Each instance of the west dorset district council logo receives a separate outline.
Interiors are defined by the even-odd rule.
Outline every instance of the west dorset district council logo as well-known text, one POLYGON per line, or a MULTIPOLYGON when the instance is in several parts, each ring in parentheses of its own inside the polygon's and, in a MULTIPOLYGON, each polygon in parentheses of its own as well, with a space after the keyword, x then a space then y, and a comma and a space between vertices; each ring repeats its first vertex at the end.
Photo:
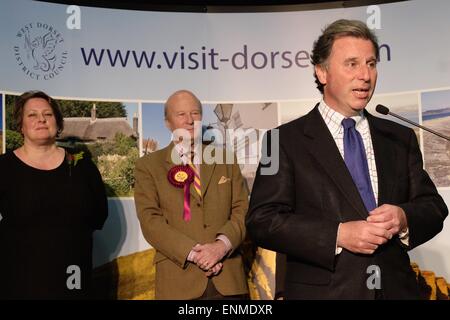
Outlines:
POLYGON ((67 62, 68 57, 68 53, 65 49, 65 43, 61 33, 57 31, 54 27, 48 24, 40 22, 32 22, 23 26, 16 34, 16 42, 14 48, 14 55, 17 62, 22 71, 29 77, 36 80, 49 80, 54 78, 62 72, 67 62))

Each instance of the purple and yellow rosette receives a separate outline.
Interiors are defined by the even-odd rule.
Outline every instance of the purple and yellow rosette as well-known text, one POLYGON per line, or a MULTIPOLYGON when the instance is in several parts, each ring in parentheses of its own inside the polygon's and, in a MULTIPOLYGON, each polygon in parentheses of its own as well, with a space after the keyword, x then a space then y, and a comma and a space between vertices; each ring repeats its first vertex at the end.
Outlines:
POLYGON ((190 199, 190 185, 194 180, 195 172, 187 165, 178 165, 171 168, 168 173, 168 179, 170 183, 174 186, 178 188, 184 188, 184 205, 183 218, 186 222, 191 220, 190 199))

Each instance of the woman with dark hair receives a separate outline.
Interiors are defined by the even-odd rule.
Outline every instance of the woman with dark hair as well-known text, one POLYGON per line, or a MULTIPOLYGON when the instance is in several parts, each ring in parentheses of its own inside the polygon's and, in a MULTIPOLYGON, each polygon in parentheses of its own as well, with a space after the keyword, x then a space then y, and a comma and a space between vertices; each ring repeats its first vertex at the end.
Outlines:
POLYGON ((15 150, 0 156, 0 232, 0 299, 84 299, 90 296, 92 269, 92 237, 94 230, 101 229, 107 216, 107 200, 103 183, 99 172, 93 162, 81 153, 73 155, 56 145, 56 137, 63 129, 63 117, 56 101, 42 91, 28 91, 17 98, 14 110, 14 120, 24 140, 23 145, 15 150))

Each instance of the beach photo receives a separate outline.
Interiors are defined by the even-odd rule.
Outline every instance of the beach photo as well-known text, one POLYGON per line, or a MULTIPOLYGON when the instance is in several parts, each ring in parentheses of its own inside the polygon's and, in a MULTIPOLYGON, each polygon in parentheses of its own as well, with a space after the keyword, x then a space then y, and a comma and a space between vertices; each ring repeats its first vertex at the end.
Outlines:
MULTIPOLYGON (((450 187, 450 142, 429 132, 424 131, 424 139, 423 137, 425 167, 434 183, 439 187, 450 187)), ((422 123, 429 128, 450 137, 450 90, 441 90, 437 91, 423 92, 421 96, 422 112, 422 123)))
POLYGON ((392 121, 413 129, 420 145, 420 129, 417 127, 390 115, 385 115, 378 113, 375 109, 378 104, 380 104, 388 108, 390 112, 394 113, 414 122, 419 124, 420 119, 419 104, 419 93, 393 93, 395 94, 378 95, 374 95, 365 109, 372 114, 372 115, 392 121))

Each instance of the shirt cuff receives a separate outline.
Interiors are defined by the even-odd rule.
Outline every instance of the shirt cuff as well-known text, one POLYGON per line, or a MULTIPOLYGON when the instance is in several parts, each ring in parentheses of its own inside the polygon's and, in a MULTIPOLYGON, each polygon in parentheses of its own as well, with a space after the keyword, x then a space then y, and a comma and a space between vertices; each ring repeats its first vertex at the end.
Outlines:
POLYGON ((400 233, 398 235, 400 240, 404 245, 409 246, 409 228, 406 228, 406 230, 402 232, 398 232, 400 233))
POLYGON ((335 251, 335 255, 339 255, 342 251, 343 248, 342 247, 338 247, 337 244, 338 239, 339 235, 340 228, 342 223, 340 223, 338 227, 336 241, 335 251))
POLYGON ((216 240, 220 240, 223 241, 226 247, 226 251, 225 256, 231 249, 232 251, 232 245, 228 237, 223 234, 219 234, 216 238, 216 240))

